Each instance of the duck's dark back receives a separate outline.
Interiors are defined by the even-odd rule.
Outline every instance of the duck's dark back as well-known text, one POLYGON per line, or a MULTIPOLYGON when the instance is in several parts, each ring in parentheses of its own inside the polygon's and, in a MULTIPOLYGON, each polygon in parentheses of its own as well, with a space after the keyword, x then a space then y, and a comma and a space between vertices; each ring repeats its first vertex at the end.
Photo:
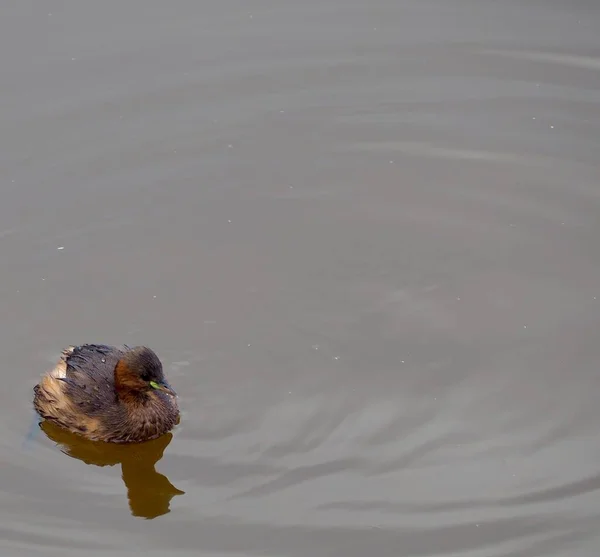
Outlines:
POLYGON ((72 400, 85 411, 93 413, 101 411, 105 405, 114 403, 116 397, 114 379, 114 370, 117 363, 124 353, 131 349, 127 345, 115 346, 88 344, 74 347, 70 354, 66 354, 65 358, 67 367, 66 374, 67 391, 72 400))

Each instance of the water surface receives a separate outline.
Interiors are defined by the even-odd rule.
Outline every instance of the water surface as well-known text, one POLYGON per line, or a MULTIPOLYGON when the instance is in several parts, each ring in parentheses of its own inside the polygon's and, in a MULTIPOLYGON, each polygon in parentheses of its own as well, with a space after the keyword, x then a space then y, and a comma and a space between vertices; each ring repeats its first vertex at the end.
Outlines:
POLYGON ((2 336, 0 475, 0 553, 4 556, 156 555, 355 556, 597 556, 600 507, 599 361, 600 291, 600 12, 595 2, 460 0, 257 2, 77 2, 5 2, 0 23, 0 231, 2 336), (67 345, 87 342, 147 344, 157 351, 180 398, 182 422, 172 435, 137 448, 101 448, 49 428, 25 442, 32 419, 31 387, 67 345))

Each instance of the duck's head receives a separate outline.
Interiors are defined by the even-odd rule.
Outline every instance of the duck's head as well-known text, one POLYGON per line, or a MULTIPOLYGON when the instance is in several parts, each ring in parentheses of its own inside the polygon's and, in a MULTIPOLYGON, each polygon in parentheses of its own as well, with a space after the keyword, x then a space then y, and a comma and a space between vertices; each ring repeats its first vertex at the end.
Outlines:
POLYGON ((115 370, 115 386, 118 393, 125 395, 138 395, 151 393, 153 391, 161 391, 173 396, 177 396, 175 392, 165 379, 161 362, 156 354, 149 348, 142 346, 138 346, 125 353, 117 363, 115 370))

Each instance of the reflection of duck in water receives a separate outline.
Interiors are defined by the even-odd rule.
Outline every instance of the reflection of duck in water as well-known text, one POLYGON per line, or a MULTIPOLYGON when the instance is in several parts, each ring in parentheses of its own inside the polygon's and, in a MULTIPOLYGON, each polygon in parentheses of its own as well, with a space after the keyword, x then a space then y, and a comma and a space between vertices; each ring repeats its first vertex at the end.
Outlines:
POLYGON ((66 349, 55 368, 43 376, 39 384, 34 387, 34 405, 37 412, 48 421, 91 440, 124 443, 140 442, 154 439, 171 430, 179 421, 179 411, 175 393, 164 378, 161 362, 153 351, 145 347, 117 347, 87 344, 66 349))
POLYGON ((130 508, 133 516, 151 519, 168 513, 170 502, 173 497, 184 493, 172 485, 169 479, 155 470, 155 465, 162 457, 164 451, 172 439, 172 434, 168 433, 154 440, 137 444, 115 444, 88 440, 67 431, 46 420, 39 425, 49 438, 61 447, 62 452, 87 464, 99 466, 111 466, 121 463, 122 477, 127 489, 130 508))

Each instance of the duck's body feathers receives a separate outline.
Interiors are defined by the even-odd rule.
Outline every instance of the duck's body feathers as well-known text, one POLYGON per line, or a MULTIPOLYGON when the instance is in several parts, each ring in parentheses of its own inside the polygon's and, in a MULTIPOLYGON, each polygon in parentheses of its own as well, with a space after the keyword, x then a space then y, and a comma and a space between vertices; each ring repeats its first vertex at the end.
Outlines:
POLYGON ((116 347, 98 344, 87 344, 79 346, 72 346, 64 350, 55 368, 46 374, 34 389, 34 407, 43 418, 73 432, 81 434, 90 439, 117 442, 137 442, 155 438, 172 429, 178 420, 179 412, 174 398, 160 391, 143 392, 127 398, 120 396, 115 384, 115 368, 123 356, 132 349, 126 345, 116 347))

